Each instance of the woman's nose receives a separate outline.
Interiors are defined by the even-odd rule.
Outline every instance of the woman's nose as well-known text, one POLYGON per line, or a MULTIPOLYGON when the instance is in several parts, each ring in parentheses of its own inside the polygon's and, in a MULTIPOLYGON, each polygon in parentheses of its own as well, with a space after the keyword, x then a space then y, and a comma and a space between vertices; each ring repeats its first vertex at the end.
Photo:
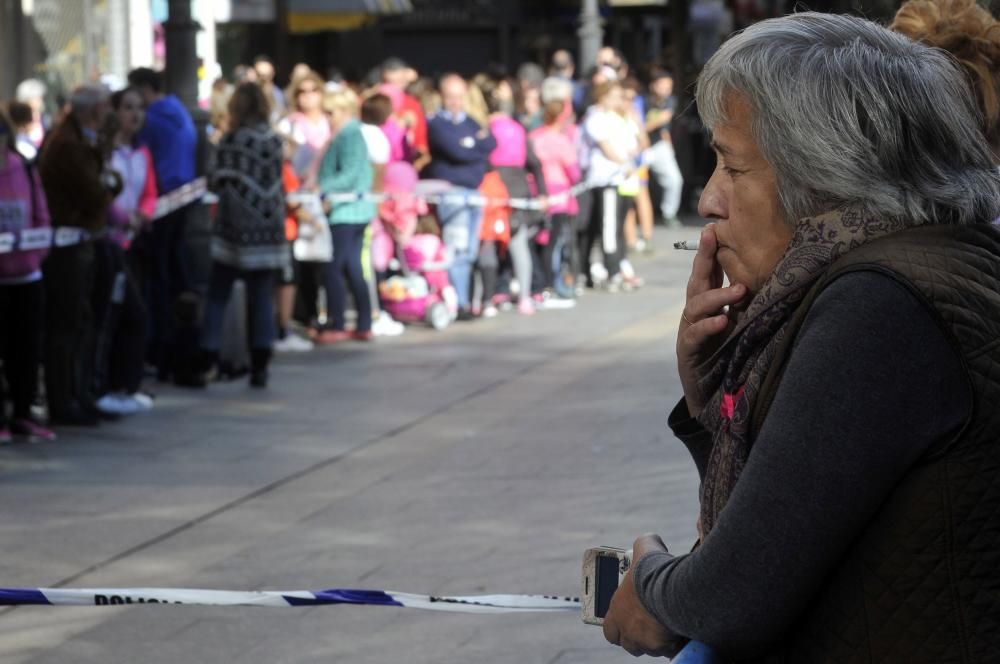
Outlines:
POLYGON ((700 197, 698 205, 698 212, 701 217, 707 219, 728 219, 728 201, 725 193, 719 183, 718 170, 711 177, 704 189, 700 197))

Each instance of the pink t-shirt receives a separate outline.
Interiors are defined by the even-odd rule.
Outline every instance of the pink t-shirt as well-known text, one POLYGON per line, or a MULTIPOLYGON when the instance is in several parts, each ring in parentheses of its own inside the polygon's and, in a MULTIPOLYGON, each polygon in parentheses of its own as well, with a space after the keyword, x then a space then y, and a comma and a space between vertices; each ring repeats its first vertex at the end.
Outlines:
POLYGON ((506 167, 525 168, 527 156, 527 139, 526 132, 523 126, 513 118, 505 116, 497 116, 490 119, 490 130, 498 146, 490 153, 489 160, 491 165, 495 167, 506 167))
POLYGON ((579 211, 575 196, 558 196, 580 181, 581 173, 576 148, 570 132, 565 128, 556 126, 543 126, 531 132, 530 136, 535 154, 541 163, 543 175, 548 195, 553 201, 549 209, 550 213, 575 214, 579 211))

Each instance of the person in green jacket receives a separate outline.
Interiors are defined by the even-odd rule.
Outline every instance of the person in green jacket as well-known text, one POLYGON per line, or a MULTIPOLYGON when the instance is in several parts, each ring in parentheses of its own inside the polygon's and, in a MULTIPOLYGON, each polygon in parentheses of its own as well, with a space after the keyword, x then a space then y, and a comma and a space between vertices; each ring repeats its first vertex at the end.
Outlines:
MULTIPOLYGON (((317 337, 319 343, 328 344, 350 339, 368 341, 372 339, 371 324, 371 302, 362 267, 362 251, 366 228, 377 211, 372 200, 360 199, 348 202, 334 202, 328 210, 334 256, 328 266, 326 284, 330 327, 317 337), (343 279, 347 277, 356 305, 358 315, 355 330, 349 333, 345 328, 345 296, 343 279)), ((373 181, 373 171, 359 121, 355 118, 358 108, 358 98, 351 90, 344 89, 328 93, 323 100, 323 109, 329 120, 333 138, 322 159, 318 174, 318 184, 322 195, 371 193, 373 181)))

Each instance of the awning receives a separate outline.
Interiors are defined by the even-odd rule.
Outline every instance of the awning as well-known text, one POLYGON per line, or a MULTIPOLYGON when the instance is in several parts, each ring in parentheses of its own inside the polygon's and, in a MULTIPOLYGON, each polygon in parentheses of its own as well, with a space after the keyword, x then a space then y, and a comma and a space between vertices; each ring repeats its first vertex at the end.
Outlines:
POLYGON ((413 10, 410 0, 288 0, 288 28, 290 32, 297 33, 350 30, 359 28, 371 23, 379 16, 407 13, 413 10))

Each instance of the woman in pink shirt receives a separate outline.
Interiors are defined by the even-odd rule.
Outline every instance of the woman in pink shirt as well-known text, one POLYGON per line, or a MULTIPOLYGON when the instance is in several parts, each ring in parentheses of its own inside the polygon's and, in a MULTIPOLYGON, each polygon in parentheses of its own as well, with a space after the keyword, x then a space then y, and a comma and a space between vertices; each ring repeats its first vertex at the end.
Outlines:
MULTIPOLYGON (((481 87, 489 113, 489 129, 496 141, 497 146, 489 156, 490 166, 498 172, 512 199, 529 199, 547 193, 540 163, 530 144, 524 127, 512 116, 514 109, 513 94, 510 84, 505 80, 487 79, 481 87)), ((533 276, 532 240, 542 227, 545 217, 536 210, 513 209, 510 218, 511 237, 509 251, 514 273, 520 287, 518 308, 519 314, 530 315, 536 311, 531 297, 533 276)), ((480 261, 489 264, 492 257, 483 255, 481 250, 480 261)))
POLYGON ((580 181, 581 173, 576 146, 573 138, 576 128, 571 122, 566 111, 570 106, 566 100, 555 100, 547 102, 543 109, 543 125, 530 133, 529 137, 540 162, 548 196, 548 211, 551 216, 551 231, 546 253, 549 282, 559 296, 565 298, 574 298, 574 281, 577 271, 575 229, 575 222, 578 212, 577 198, 571 192, 572 187, 580 181))
POLYGON ((49 214, 42 185, 37 173, 16 150, 14 127, 0 109, 0 322, 0 356, 10 395, 5 394, 0 379, 0 443, 10 443, 14 434, 37 440, 53 440, 55 434, 32 419, 31 406, 37 395, 37 383, 41 352, 43 321, 43 291, 41 265, 51 241, 45 236, 50 226, 49 214), (13 417, 9 422, 5 416, 8 397, 13 403, 13 417), (25 245, 38 247, 25 250, 25 245))

